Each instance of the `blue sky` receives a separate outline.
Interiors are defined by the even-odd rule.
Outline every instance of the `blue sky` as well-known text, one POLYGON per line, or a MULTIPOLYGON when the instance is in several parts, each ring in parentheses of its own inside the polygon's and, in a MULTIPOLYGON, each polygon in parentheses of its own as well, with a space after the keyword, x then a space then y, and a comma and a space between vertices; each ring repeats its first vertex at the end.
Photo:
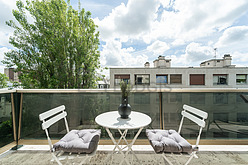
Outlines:
MULTIPOLYGON (((153 67, 153 62, 160 54, 172 60, 172 66, 198 66, 203 61, 214 58, 214 48, 217 48, 217 58, 221 58, 226 54, 230 54, 233 58, 232 64, 237 66, 248 67, 248 0, 184 0, 124 0, 81 0, 81 7, 92 13, 92 18, 99 27, 101 44, 100 49, 101 56, 100 58, 102 67, 121 66, 129 67, 136 66, 142 67, 147 60, 153 67)), ((13 31, 6 26, 4 22, 13 18, 11 14, 11 9, 15 8, 15 0, 0 0, 0 10, 1 14, 0 21, 0 60, 3 60, 3 53, 13 48, 8 43, 8 37, 12 35, 13 31)), ((78 7, 78 0, 71 0, 72 5, 76 10, 78 7)), ((3 65, 0 65, 0 72, 3 72, 3 65)))

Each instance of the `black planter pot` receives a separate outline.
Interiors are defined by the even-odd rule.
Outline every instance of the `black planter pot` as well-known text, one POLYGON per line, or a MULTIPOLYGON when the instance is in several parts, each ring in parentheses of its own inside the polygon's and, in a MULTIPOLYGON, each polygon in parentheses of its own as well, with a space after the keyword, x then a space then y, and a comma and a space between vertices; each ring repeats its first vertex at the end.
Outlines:
POLYGON ((118 108, 118 112, 121 117, 121 118, 125 119, 129 118, 128 117, 131 113, 131 107, 128 103, 127 99, 123 99, 122 104, 120 104, 120 106, 118 108))

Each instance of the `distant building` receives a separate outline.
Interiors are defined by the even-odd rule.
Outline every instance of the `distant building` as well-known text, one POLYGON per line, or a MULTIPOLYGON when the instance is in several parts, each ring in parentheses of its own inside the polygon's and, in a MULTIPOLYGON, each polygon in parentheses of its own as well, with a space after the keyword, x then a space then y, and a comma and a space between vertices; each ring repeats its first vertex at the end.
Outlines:
POLYGON ((9 79, 9 81, 13 81, 20 82, 19 77, 19 76, 21 72, 14 72, 14 68, 4 68, 4 72, 9 79))
POLYGON ((225 54, 227 55, 224 55, 223 59, 212 59, 201 63, 200 66, 201 67, 235 67, 235 65, 231 65, 232 58, 231 58, 230 54, 225 54))
POLYGON ((105 78, 104 77, 102 81, 98 81, 97 88, 101 89, 104 88, 109 88, 110 87, 109 80, 108 80, 105 78))
POLYGON ((146 86, 155 88, 158 87, 188 88, 205 88, 248 88, 247 74, 248 76, 248 67, 237 67, 231 64, 232 59, 230 55, 226 54, 222 59, 212 59, 201 63, 199 67, 171 67, 171 59, 167 59, 163 56, 159 56, 158 59, 153 61, 155 67, 150 67, 150 62, 145 62, 144 67, 126 68, 110 68, 110 88, 118 87, 120 82, 122 80, 132 84, 137 87, 142 87, 146 86))

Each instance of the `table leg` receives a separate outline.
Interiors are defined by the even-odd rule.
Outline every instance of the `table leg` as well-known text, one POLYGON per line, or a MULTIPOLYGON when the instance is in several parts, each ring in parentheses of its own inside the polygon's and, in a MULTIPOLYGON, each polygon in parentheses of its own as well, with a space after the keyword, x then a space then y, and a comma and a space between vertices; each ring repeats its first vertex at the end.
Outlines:
MULTIPOLYGON (((125 135, 123 138, 127 145, 128 149, 125 154, 126 157, 131 150, 132 153, 139 162, 140 165, 141 163, 139 159, 138 159, 136 155, 132 149, 132 147, 135 142, 137 138, 141 132, 143 128, 144 127, 140 128, 138 132, 136 134, 134 138, 130 144, 129 145, 125 137, 125 135)), ((118 129, 120 133, 122 132, 118 129)), ((123 159, 122 162, 120 164, 124 163, 123 162, 123 159)))
MULTIPOLYGON (((128 165, 130 165, 130 163, 126 160, 126 156, 123 152, 121 148, 119 147, 119 143, 123 137, 126 138, 122 135, 119 141, 118 142, 117 144, 112 134, 109 129, 110 128, 106 128, 106 130, 108 133, 108 134, 110 137, 115 146, 115 147, 111 155, 112 155, 115 149, 118 148, 119 151, 123 157, 122 164, 124 160, 128 165)), ((126 131, 127 133, 127 128, 124 132, 126 131)), ((126 136, 126 133, 123 134, 126 136)))
MULTIPOLYGON (((125 130, 122 134, 121 132, 121 136, 118 142, 117 143, 118 146, 125 135, 126 136, 128 130, 125 130)), ((116 144, 110 155, 108 155, 104 162, 106 162, 109 158, 110 157, 112 156, 116 149, 116 147, 117 149, 116 144)), ((112 134, 112 133, 111 132, 111 134, 112 134)))
MULTIPOLYGON (((119 131, 121 135, 121 136, 117 144, 119 145, 119 144, 123 138, 127 135, 128 130, 126 129, 123 133, 119 131)), ((113 150, 114 152, 116 148, 116 145, 113 150)), ((118 130, 119 130, 119 129, 118 128, 118 130)))
MULTIPOLYGON (((126 139, 124 135, 123 140, 125 141, 126 145, 127 146, 123 148, 129 147, 127 148, 130 149, 130 150, 137 160, 139 161, 139 160, 136 155, 132 149, 129 145, 129 144, 126 139)), ((123 132, 122 134, 121 130, 118 129, 119 132, 122 136, 123 132)))

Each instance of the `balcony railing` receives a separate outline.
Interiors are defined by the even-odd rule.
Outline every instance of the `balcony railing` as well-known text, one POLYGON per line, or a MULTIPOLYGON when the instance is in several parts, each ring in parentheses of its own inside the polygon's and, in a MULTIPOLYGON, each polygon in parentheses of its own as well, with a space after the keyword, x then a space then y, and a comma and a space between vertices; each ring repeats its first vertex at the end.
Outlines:
MULTIPOLYGON (((178 129, 179 121, 181 117, 181 112, 183 104, 187 104, 205 111, 209 114, 207 125, 203 131, 201 139, 209 142, 219 140, 220 144, 224 144, 221 141, 225 140, 228 145, 231 140, 238 142, 238 144, 247 143, 248 137, 248 104, 242 99, 241 95, 248 95, 248 89, 209 89, 205 88, 193 89, 170 89, 165 88, 161 89, 137 89, 132 91, 128 99, 133 111, 137 111, 142 112, 148 115, 152 118, 152 122, 148 127, 155 129, 178 129)), ((45 139, 45 135, 38 117, 39 114, 50 109, 63 104, 66 108, 70 129, 95 128, 101 128, 102 132, 101 139, 109 140, 106 132, 94 122, 96 116, 104 112, 116 110, 121 102, 121 95, 119 89, 93 89, 85 90, 81 89, 65 90, 59 90, 55 89, 49 90, 43 89, 21 90, 2 91, 0 94, 1 101, 0 108, 0 147, 14 141, 18 144, 20 139, 45 139)), ((59 138, 64 135, 65 131, 63 124, 57 123, 49 131, 53 138, 59 138)), ((194 139, 198 130, 189 122, 185 125, 186 129, 182 134, 189 139, 194 139)), ((145 130, 139 135, 139 139, 146 139, 145 130)), ((127 137, 131 137, 135 132, 130 131, 127 137)), ((118 132, 114 132, 115 137, 119 136, 118 132)))

